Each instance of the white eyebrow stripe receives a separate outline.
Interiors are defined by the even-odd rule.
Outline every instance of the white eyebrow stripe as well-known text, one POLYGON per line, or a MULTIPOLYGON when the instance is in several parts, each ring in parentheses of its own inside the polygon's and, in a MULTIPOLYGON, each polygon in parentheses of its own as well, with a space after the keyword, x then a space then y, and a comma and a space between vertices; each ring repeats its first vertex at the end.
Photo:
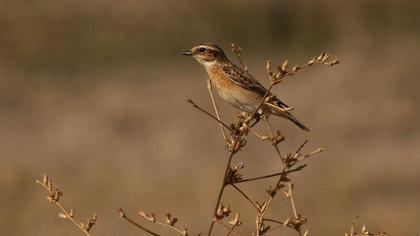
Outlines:
POLYGON ((212 50, 219 51, 219 49, 212 46, 206 45, 200 45, 196 47, 198 48, 202 48, 211 49, 212 50))

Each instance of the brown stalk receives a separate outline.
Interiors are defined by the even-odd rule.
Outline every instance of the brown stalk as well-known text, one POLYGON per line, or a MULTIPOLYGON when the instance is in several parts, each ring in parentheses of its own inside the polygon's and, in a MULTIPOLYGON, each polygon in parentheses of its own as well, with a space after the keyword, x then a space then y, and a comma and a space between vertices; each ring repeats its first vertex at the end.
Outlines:
POLYGON ((236 236, 240 236, 241 235, 234 230, 234 228, 237 226, 228 227, 230 226, 226 225, 223 221, 217 221, 217 222, 228 230, 227 235, 227 236, 231 235, 229 234, 232 233, 236 236))
MULTIPOLYGON (((269 197, 267 201, 263 203, 261 208, 259 210, 257 215, 255 224, 256 226, 256 235, 259 236, 265 233, 269 228, 264 227, 264 218, 267 213, 272 202, 280 186, 282 179, 286 176, 285 171, 286 169, 284 168, 278 180, 274 191, 266 191, 269 193, 269 197)), ((267 126, 270 133, 270 137, 273 137, 273 133, 267 119, 266 118, 267 124, 267 126)), ((278 148, 276 148, 276 149, 281 160, 283 161, 282 155, 281 154, 278 148)), ((274 147, 277 147, 278 143, 279 142, 272 143, 274 147)))
POLYGON ((248 195, 244 193, 241 189, 234 184, 231 184, 231 186, 241 194, 257 211, 260 211, 260 207, 253 201, 252 201, 248 195))
POLYGON ((239 180, 234 183, 241 183, 253 181, 269 178, 277 176, 285 176, 291 173, 300 171, 308 165, 306 164, 304 164, 296 168, 287 170, 283 170, 282 172, 266 175, 263 176, 246 179, 239 180))
POLYGON ((234 230, 237 226, 238 225, 233 225, 232 228, 231 226, 229 230, 228 228, 228 231, 226 235, 227 236, 231 235, 231 233, 236 234, 234 235, 241 236, 235 231, 234 230))
MULTIPOLYGON (((278 156, 282 161, 283 162, 284 162, 283 157, 279 149, 278 144, 280 143, 276 142, 272 142, 272 144, 278 156)), ((268 127, 269 133, 272 140, 274 140, 274 135, 272 129, 268 120, 269 119, 265 119, 267 127, 268 127)))
MULTIPOLYGON (((260 103, 253 114, 240 115, 238 122, 230 126, 222 121, 213 94, 211 81, 208 79, 208 89, 216 116, 200 107, 192 99, 187 100, 193 107, 218 122, 223 137, 228 146, 229 154, 221 187, 220 187, 208 234, 210 236, 215 222, 227 229, 226 236, 232 235, 239 236, 241 235, 234 229, 242 224, 237 213, 227 224, 223 221, 228 217, 231 211, 229 206, 220 204, 226 187, 230 185, 252 205, 257 211, 255 225, 255 235, 260 236, 279 228, 286 227, 293 229, 301 236, 303 232, 301 228, 306 222, 297 211, 294 193, 294 185, 290 175, 305 168, 308 164, 295 165, 324 150, 324 148, 319 148, 305 155, 301 153, 308 140, 299 146, 295 152, 282 155, 279 145, 284 139, 279 130, 274 133, 269 122, 269 117, 265 116, 261 109, 263 105, 273 99, 271 92, 274 86, 282 82, 285 78, 294 76, 300 70, 318 64, 332 66, 338 64, 338 60, 329 61, 329 54, 323 53, 301 66, 296 65, 291 69, 287 68, 289 63, 286 59, 282 64, 273 69, 271 61, 267 59, 267 70, 270 80, 270 84, 260 103), (240 171, 245 166, 241 163, 234 168, 231 167, 233 157, 246 143, 246 137, 249 131, 256 135, 259 139, 270 142, 284 166, 281 172, 250 178, 242 178, 240 171), (266 190, 269 196, 267 200, 261 203, 251 200, 251 197, 238 187, 238 183, 248 183, 274 177, 279 177, 273 190, 271 186, 266 190), (289 201, 293 215, 284 221, 266 218, 275 197, 282 187, 287 187, 285 194, 289 201), (262 135, 251 128, 262 119, 266 120, 269 135, 262 135), (229 137, 225 134, 225 129, 230 132, 229 137), (279 224, 272 227, 272 223, 279 224), (251 121, 255 122, 249 126, 251 121)), ((35 181, 49 192, 47 199, 61 210, 58 217, 69 220, 88 236, 97 219, 95 214, 87 223, 78 223, 74 218, 74 209, 67 211, 59 201, 62 194, 58 189, 53 190, 52 181, 45 174, 42 181, 35 181)), ((147 214, 139 211, 140 216, 153 223, 169 229, 180 235, 188 236, 187 226, 179 227, 175 225, 178 219, 167 213, 166 222, 158 220, 154 214, 147 214)), ((160 236, 127 216, 123 210, 119 207, 118 212, 121 218, 149 235, 160 236)), ((364 224, 359 233, 355 232, 353 221, 350 231, 351 236, 358 235, 383 236, 387 234, 383 232, 371 233, 364 224)), ((242 49, 232 43, 231 49, 237 56, 243 70, 248 74, 248 69, 241 57, 242 49)), ((307 229, 302 236, 308 236, 307 229)), ((288 107, 285 111, 293 109, 288 107)))
POLYGON ((267 222, 271 222, 276 223, 281 225, 270 228, 267 232, 274 230, 278 228, 287 226, 288 227, 292 229, 294 229, 294 226, 290 223, 290 219, 289 221, 281 221, 273 219, 267 218, 262 219, 267 222))
POLYGON ((242 50, 242 49, 233 43, 231 45, 231 49, 236 55, 240 63, 243 70, 248 73, 248 68, 244 63, 241 56, 242 50))
MULTIPOLYGON (((211 80, 207 80, 208 85, 208 89, 211 99, 217 118, 218 121, 222 121, 221 120, 216 103, 214 97, 212 90, 212 85, 211 80)), ((227 136, 223 127, 225 126, 226 128, 226 125, 222 125, 220 122, 219 124, 221 131, 223 137, 225 141, 228 141, 227 136)), ((227 129, 230 131, 232 131, 229 128, 227 129)))
POLYGON ((160 236, 160 235, 146 228, 135 221, 128 217, 124 211, 123 212, 122 208, 119 208, 118 210, 119 216, 134 226, 147 233, 154 236, 160 236))
POLYGON ((363 224, 360 229, 360 232, 357 232, 355 228, 355 221, 352 221, 350 229, 350 234, 346 233, 345 232, 345 236, 386 236, 387 234, 387 233, 382 231, 372 232, 367 229, 366 225, 363 224))
MULTIPOLYGON (((224 178, 223 179, 221 188, 220 188, 218 196, 214 210, 214 213, 213 218, 216 213, 218 208, 221 201, 222 196, 226 186, 227 186, 227 175, 231 165, 232 159, 236 152, 237 152, 236 147, 237 146, 239 141, 243 134, 243 132, 241 132, 235 139, 232 150, 231 150, 225 170, 224 178)), ((209 236, 211 235, 212 230, 214 226, 215 221, 213 220, 212 220, 209 228, 208 235, 209 236)))
POLYGON ((200 111, 210 117, 216 121, 221 125, 227 129, 231 132, 232 132, 231 128, 226 124, 222 121, 207 111, 196 104, 193 100, 189 99, 186 101, 192 105, 192 106, 200 111))
POLYGON ((141 211, 137 213, 139 214, 138 215, 151 222, 155 224, 163 226, 172 230, 179 234, 183 235, 184 236, 189 236, 186 225, 181 228, 178 228, 176 225, 178 219, 172 216, 172 214, 168 213, 166 215, 166 223, 158 220, 154 214, 147 214, 141 211))
POLYGON ((293 188, 294 188, 293 184, 289 183, 287 186, 288 189, 286 193, 286 196, 290 201, 294 217, 294 220, 297 222, 295 227, 294 227, 296 231, 297 231, 299 235, 302 235, 301 228, 302 223, 303 223, 300 218, 301 218, 299 214, 297 212, 296 206, 294 198, 293 188))
MULTIPOLYGON (((275 194, 270 194, 270 197, 265 204, 261 207, 256 206, 254 202, 242 191, 233 183, 249 182, 280 175, 276 188, 277 189, 287 174, 285 172, 289 173, 301 170, 305 165, 299 167, 291 171, 290 168, 297 163, 304 160, 312 154, 303 156, 303 158, 297 158, 298 156, 294 155, 295 158, 288 160, 284 159, 279 149, 278 144, 285 138, 274 135, 267 119, 266 119, 270 134, 270 139, 274 148, 275 148, 277 154, 285 165, 282 173, 254 178, 244 180, 240 179, 230 184, 254 206, 259 212, 256 223, 257 227, 257 235, 260 235, 262 227, 264 223, 263 219, 268 210, 268 209, 275 194)), ((288 61, 286 60, 282 65, 277 68, 277 71, 273 71, 271 65, 271 61, 267 60, 267 71, 269 75, 271 83, 261 101, 255 112, 242 123, 241 132, 235 139, 233 147, 236 147, 239 140, 250 128, 248 125, 251 119, 259 116, 260 110, 263 105, 270 97, 272 88, 283 80, 286 76, 292 76, 297 73, 297 71, 303 68, 311 66, 316 63, 323 64, 327 64, 331 66, 337 64, 338 60, 331 62, 327 62, 329 55, 327 54, 322 54, 319 56, 314 58, 307 63, 300 67, 296 65, 292 70, 288 70, 287 67, 288 61)), ((214 215, 218 208, 225 188, 227 184, 227 175, 230 169, 231 162, 235 152, 232 151, 229 157, 224 176, 222 186, 219 192, 214 212, 214 215)), ((248 70, 247 66, 243 63, 241 56, 241 49, 233 44, 231 44, 232 49, 237 56, 243 69, 247 72, 248 70)), ((208 236, 210 236, 215 222, 217 220, 212 220, 208 233, 208 236)), ((258 133, 251 129, 252 132, 258 137, 264 140, 264 137, 258 134, 258 133)), ((298 148, 297 153, 301 150, 304 145, 298 148)), ((259 120, 258 118, 251 127, 255 125, 259 120)), ((220 117, 216 120, 220 121, 220 117)))
POLYGON ((60 198, 63 194, 57 189, 53 190, 53 186, 52 179, 48 178, 48 174, 44 174, 43 177, 43 181, 37 180, 36 179, 36 183, 40 185, 46 190, 50 193, 47 197, 47 200, 52 203, 56 205, 60 210, 59 216, 60 218, 69 220, 71 222, 85 234, 85 235, 90 236, 90 231, 95 223, 97 218, 95 213, 93 216, 87 223, 80 222, 80 223, 75 220, 74 217, 74 209, 69 210, 71 211, 66 210, 64 206, 59 202, 60 198))

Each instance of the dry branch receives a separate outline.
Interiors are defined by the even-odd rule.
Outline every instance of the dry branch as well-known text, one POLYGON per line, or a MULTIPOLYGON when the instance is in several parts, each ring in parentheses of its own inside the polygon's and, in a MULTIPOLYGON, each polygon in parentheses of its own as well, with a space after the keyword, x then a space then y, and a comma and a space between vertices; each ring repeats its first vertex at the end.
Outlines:
POLYGON ((154 236, 160 236, 160 235, 146 228, 135 221, 127 216, 126 213, 121 209, 123 208, 119 208, 118 210, 119 216, 134 226, 147 233, 154 236))
POLYGON ((55 204, 60 210, 59 214, 58 212, 58 217, 62 219, 68 220, 74 224, 77 227, 86 235, 90 236, 90 231, 95 224, 97 220, 97 216, 94 213, 90 220, 86 222, 78 222, 74 219, 75 213, 75 209, 73 208, 69 210, 65 210, 67 209, 61 204, 60 199, 63 195, 63 193, 57 189, 54 189, 52 179, 49 178, 48 174, 44 174, 42 180, 36 180, 36 183, 40 185, 46 190, 48 191, 49 195, 47 196, 47 200, 51 203, 55 204))
MULTIPOLYGON (((322 53, 300 66, 297 64, 289 69, 289 61, 285 60, 277 66, 273 67, 271 60, 266 60, 266 68, 270 83, 258 107, 252 114, 246 113, 240 113, 237 120, 229 125, 221 119, 212 91, 210 81, 208 87, 215 115, 199 106, 192 99, 187 100, 192 106, 218 123, 220 127, 228 152, 228 156, 221 185, 219 189, 209 229, 207 235, 210 236, 216 223, 226 229, 226 236, 232 235, 241 236, 236 228, 242 225, 239 213, 233 215, 229 206, 222 203, 223 195, 226 188, 230 186, 255 209, 255 229, 252 235, 257 236, 265 235, 277 229, 285 228, 294 229, 299 236, 307 236, 310 231, 301 229, 307 221, 298 211, 294 190, 294 184, 292 175, 303 170, 307 165, 302 162, 326 149, 320 148, 306 154, 301 153, 309 140, 304 141, 294 152, 284 153, 280 150, 280 145, 285 139, 281 132, 272 128, 269 122, 269 116, 264 115, 261 107, 275 98, 271 93, 272 89, 286 78, 295 76, 299 70, 318 64, 332 66, 338 64, 339 60, 330 60, 330 54, 322 53), (244 178, 241 172, 246 166, 242 163, 233 167, 231 166, 233 158, 247 143, 247 137, 250 132, 264 142, 270 144, 275 151, 277 158, 283 165, 282 169, 275 173, 262 175, 257 177, 244 178), (250 184, 256 181, 276 177, 276 182, 265 189, 267 196, 266 200, 260 202, 256 201, 237 185, 242 184, 250 184), (291 215, 285 220, 271 219, 268 215, 274 201, 281 189, 285 189, 284 194, 291 206, 291 215), (252 128, 262 120, 266 122, 267 128, 267 134, 260 134, 252 128)), ((49 193, 47 197, 48 201, 56 205, 60 210, 59 217, 70 221, 86 235, 90 235, 90 231, 96 222, 96 214, 86 223, 82 222, 78 223, 74 218, 75 209, 66 210, 59 201, 63 194, 57 189, 53 189, 52 180, 44 174, 43 181, 37 180, 37 183, 44 187, 49 193)), ((146 213, 141 211, 137 214, 144 220, 166 228, 177 234, 185 236, 190 235, 186 226, 177 226, 178 219, 168 212, 163 220, 159 220, 154 213, 146 213)), ((120 207, 117 212, 121 218, 149 235, 157 236, 161 235, 145 227, 125 214, 120 207)), ((366 235, 375 236, 385 236, 386 233, 379 231, 375 233, 368 231, 366 225, 362 226, 359 233, 355 232, 354 221, 351 225, 350 233, 344 236, 366 235)), ((248 74, 248 68, 241 57, 242 49, 232 43, 231 48, 236 55, 244 71, 248 74)), ((288 107, 285 111, 293 109, 288 107)))
MULTIPOLYGON (((300 70, 315 64, 333 65, 338 64, 338 60, 328 61, 330 57, 327 53, 323 53, 315 57, 302 66, 296 65, 292 69, 288 69, 288 61, 286 60, 280 65, 273 69, 271 60, 267 60, 267 70, 270 80, 270 84, 261 102, 253 114, 244 115, 240 114, 238 121, 230 126, 230 136, 235 137, 233 142, 230 143, 229 154, 222 184, 217 199, 213 218, 209 227, 208 236, 211 235, 215 222, 221 223, 224 218, 217 217, 217 213, 220 208, 220 204, 225 188, 230 185, 248 201, 257 211, 255 236, 264 235, 271 228, 265 224, 264 218, 267 213, 274 197, 279 189, 286 185, 282 183, 288 183, 288 186, 293 186, 290 179, 289 174, 293 172, 301 171, 307 164, 302 165, 294 169, 291 168, 315 154, 324 150, 320 148, 310 154, 302 155, 300 152, 307 141, 299 147, 294 154, 288 153, 284 158, 280 151, 279 144, 285 139, 280 131, 273 132, 269 124, 268 118, 262 114, 261 108, 263 104, 274 98, 271 94, 271 90, 285 78, 293 76, 300 70), (277 155, 284 165, 283 170, 279 173, 253 178, 243 179, 241 174, 239 173, 240 169, 231 167, 231 163, 235 153, 246 144, 246 137, 249 131, 254 134, 263 141, 269 141, 273 146, 277 155), (274 177, 275 176, 280 176, 274 188, 271 187, 266 191, 270 194, 268 200, 262 203, 255 202, 235 184, 250 182, 262 179, 274 177), (260 135, 251 128, 259 122, 262 117, 265 120, 269 131, 269 135, 260 135), (238 148, 237 147, 239 140, 243 140, 240 144, 238 148), (253 120, 254 124, 250 124, 253 120)), ((301 235, 301 225, 305 223, 305 220, 301 220, 296 211, 295 203, 292 194, 290 200, 294 214, 293 221, 295 230, 301 235)), ((248 73, 248 68, 243 61, 241 55, 243 49, 233 44, 231 46, 232 50, 237 56, 240 63, 245 72, 248 73)), ((195 103, 191 102, 195 107, 217 121, 226 128, 225 122, 221 121, 216 105, 215 108, 217 118, 203 109, 198 107, 195 103)))

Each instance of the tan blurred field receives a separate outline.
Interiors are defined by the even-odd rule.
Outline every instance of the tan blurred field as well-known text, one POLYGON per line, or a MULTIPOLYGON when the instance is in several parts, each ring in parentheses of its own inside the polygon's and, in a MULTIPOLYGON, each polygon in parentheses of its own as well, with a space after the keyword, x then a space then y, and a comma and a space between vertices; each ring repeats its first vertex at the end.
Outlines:
MULTIPOLYGON (((95 211, 99 218, 92 235, 143 235, 138 230, 119 219, 116 209, 122 207, 133 216, 140 209, 163 216, 168 210, 173 213, 194 232, 206 232, 220 184, 227 155, 216 123, 191 108, 184 100, 191 98, 209 110, 211 106, 206 87, 206 73, 192 58, 180 57, 179 52, 199 42, 214 42, 220 44, 234 60, 228 46, 233 41, 244 49, 244 58, 252 73, 266 85, 265 59, 270 58, 276 63, 288 58, 291 63, 304 62, 324 50, 340 60, 342 64, 331 68, 321 66, 310 68, 275 88, 274 92, 288 104, 296 108, 295 114, 313 131, 307 134, 279 118, 275 124, 288 138, 281 150, 292 151, 306 139, 310 139, 307 152, 322 145, 329 149, 310 161, 306 170, 296 176, 296 194, 299 210, 307 219, 311 235, 343 235, 357 216, 373 230, 382 229, 393 235, 415 235, 419 233, 420 207, 420 82, 419 78, 420 44, 419 17, 420 1, 282 1, 210 1, 120 1, 45 0, 41 1, 0 1, 0 235, 80 235, 76 227, 57 218, 57 210, 45 200, 45 192, 34 183, 43 173, 49 173, 64 193, 63 201, 66 206, 77 208, 77 217, 87 218, 95 211)), ((276 171, 278 163, 271 148, 250 137, 250 143, 233 162, 244 161, 249 176, 276 171)), ((232 202, 232 208, 242 213, 243 220, 251 225, 255 219, 245 200, 228 191, 224 202, 232 202)), ((238 111, 219 101, 224 119, 232 122, 238 111)), ((262 182, 246 189, 261 199, 269 181, 262 182)), ((276 204, 272 216, 282 216, 289 210, 285 204, 276 204)), ((172 235, 169 231, 158 229, 164 235, 172 235)), ((217 227, 214 235, 220 235, 221 229, 217 227)), ((284 231, 285 236, 295 232, 284 231)))

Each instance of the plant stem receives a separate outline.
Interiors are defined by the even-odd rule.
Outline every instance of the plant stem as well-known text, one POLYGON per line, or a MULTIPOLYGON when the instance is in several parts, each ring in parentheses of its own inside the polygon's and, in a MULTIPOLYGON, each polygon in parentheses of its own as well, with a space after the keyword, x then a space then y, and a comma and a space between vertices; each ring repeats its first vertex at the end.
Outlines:
MULTIPOLYGON (((241 132, 241 134, 237 136, 234 142, 233 147, 230 153, 227 164, 226 165, 224 177, 222 183, 222 185, 219 191, 218 198, 216 204, 214 208, 213 217, 212 215, 213 219, 215 215, 219 206, 224 190, 226 186, 227 180, 227 175, 229 171, 233 156, 234 156, 236 152, 237 152, 236 147, 239 141, 242 136, 243 132, 241 132)), ((212 219, 209 229, 208 234, 208 236, 210 236, 213 228, 214 226, 215 221, 212 219)))
POLYGON ((118 211, 121 218, 122 218, 131 224, 145 232, 146 232, 151 235, 156 236, 160 236, 159 234, 155 233, 152 231, 148 229, 136 222, 130 218, 126 216, 125 212, 120 208, 119 207, 118 211))

